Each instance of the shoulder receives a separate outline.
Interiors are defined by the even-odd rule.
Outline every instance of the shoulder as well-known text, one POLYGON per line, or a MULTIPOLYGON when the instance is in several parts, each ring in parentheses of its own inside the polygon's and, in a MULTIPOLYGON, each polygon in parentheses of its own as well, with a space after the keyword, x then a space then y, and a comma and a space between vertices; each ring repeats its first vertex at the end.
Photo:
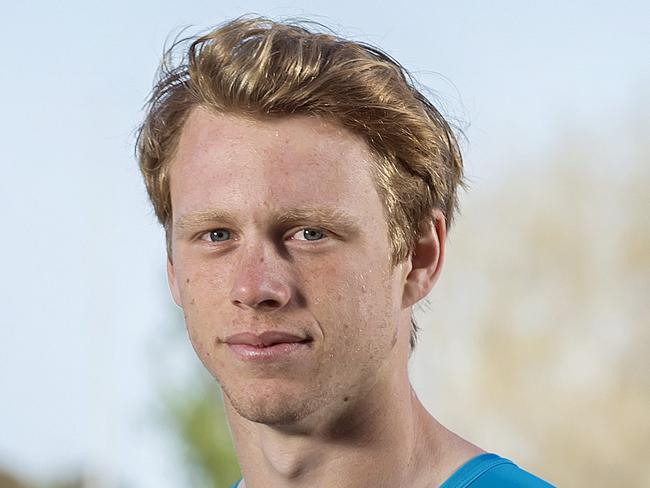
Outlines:
POLYGON ((439 488, 554 488, 551 484, 520 468, 511 461, 494 454, 485 453, 472 458, 462 466, 446 481, 439 488))

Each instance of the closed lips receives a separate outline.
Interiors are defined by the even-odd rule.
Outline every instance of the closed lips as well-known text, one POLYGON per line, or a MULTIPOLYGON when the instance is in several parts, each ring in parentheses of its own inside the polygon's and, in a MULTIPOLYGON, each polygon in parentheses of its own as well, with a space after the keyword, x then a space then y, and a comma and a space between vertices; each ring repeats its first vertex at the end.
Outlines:
POLYGON ((276 344, 285 343, 299 343, 310 342, 310 338, 289 333, 277 331, 268 331, 258 334, 247 332, 235 334, 227 337, 225 343, 233 345, 248 345, 258 347, 268 347, 276 344))

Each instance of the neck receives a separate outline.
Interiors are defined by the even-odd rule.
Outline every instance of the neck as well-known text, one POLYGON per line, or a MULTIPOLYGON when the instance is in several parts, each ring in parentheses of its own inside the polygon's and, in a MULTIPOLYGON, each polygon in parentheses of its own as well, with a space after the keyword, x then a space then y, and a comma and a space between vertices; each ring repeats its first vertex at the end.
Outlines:
POLYGON ((226 405, 246 488, 303 488, 372 486, 377 488, 401 486, 428 487, 433 480, 444 480, 452 469, 444 464, 453 435, 434 420, 424 408, 413 391, 405 368, 348 401, 345 407, 336 412, 320 412, 296 425, 279 427, 250 422, 237 414, 226 399, 226 405))

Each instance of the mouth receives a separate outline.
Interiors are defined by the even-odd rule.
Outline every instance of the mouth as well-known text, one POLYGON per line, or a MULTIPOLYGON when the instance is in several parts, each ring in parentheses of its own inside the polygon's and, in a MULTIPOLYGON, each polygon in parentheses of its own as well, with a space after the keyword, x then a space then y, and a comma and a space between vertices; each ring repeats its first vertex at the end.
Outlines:
POLYGON ((309 350, 312 341, 311 337, 298 335, 277 331, 268 331, 258 334, 247 332, 235 334, 227 337, 224 342, 229 350, 240 360, 249 361, 260 361, 265 362, 287 360, 296 356, 309 350))

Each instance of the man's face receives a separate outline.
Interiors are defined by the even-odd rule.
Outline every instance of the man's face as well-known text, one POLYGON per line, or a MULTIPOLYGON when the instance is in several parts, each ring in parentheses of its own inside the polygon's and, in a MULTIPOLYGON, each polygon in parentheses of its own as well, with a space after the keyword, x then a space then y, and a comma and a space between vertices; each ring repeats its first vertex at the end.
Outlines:
POLYGON ((358 398, 395 370, 404 359, 408 341, 410 310, 402 307, 402 293, 408 264, 391 268, 391 253, 383 207, 370 175, 371 157, 363 140, 346 130, 317 118, 295 117, 261 121, 220 114, 197 107, 187 120, 169 173, 173 213, 171 262, 168 269, 173 298, 183 309, 191 342, 202 363, 220 383, 232 407, 245 418, 269 424, 291 424, 316 412, 358 398))

